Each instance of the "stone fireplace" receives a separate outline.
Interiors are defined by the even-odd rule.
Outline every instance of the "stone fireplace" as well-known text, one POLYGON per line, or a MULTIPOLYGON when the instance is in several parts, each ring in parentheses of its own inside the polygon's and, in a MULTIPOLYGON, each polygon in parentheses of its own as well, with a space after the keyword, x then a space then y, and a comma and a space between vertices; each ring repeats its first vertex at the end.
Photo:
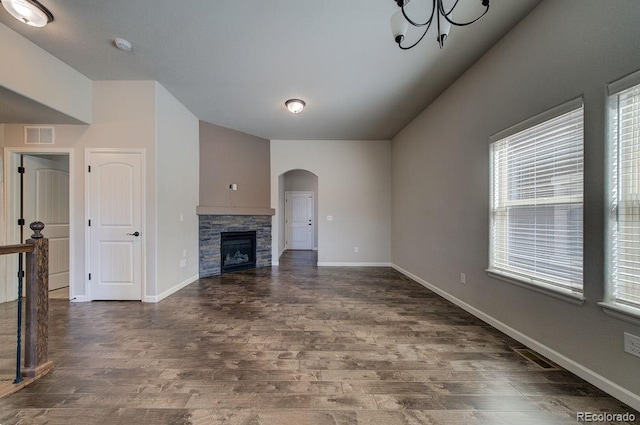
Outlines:
POLYGON ((257 268, 271 266, 271 215, 199 215, 199 241, 200 255, 199 274, 201 278, 219 275, 223 273, 233 271, 256 267, 257 268), (223 237, 226 241, 223 249, 223 237))

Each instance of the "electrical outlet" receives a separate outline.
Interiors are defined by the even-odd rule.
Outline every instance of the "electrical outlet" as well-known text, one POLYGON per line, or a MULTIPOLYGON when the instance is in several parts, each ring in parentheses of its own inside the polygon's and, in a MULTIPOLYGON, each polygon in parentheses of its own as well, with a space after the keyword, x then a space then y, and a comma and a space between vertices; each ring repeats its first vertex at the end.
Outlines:
POLYGON ((640 358, 640 337, 628 333, 624 333, 624 342, 625 352, 640 358))
POLYGON ((359 247, 355 246, 357 247, 354 247, 354 251, 355 253, 359 253, 359 247))
POLYGON ((462 284, 466 284, 466 275, 464 273, 460 273, 460 283, 462 284))
POLYGON ((185 249, 183 249, 182 255, 184 259, 187 255, 187 250, 185 249))
POLYGON ((182 259, 181 261, 180 259, 180 268, 182 268, 186 267, 186 259, 182 259))
POLYGON ((181 213, 179 215, 179 220, 180 222, 184 222, 184 215, 185 214, 181 213))
POLYGON ((332 215, 328 215, 327 217, 327 221, 333 221, 333 217, 332 215))

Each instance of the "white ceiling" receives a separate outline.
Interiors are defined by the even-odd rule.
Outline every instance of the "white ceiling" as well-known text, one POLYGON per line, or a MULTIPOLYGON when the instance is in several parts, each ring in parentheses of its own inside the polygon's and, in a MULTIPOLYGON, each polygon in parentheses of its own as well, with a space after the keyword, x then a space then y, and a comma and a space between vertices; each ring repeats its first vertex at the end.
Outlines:
MULTIPOLYGON (((40 30, 17 22, 0 7, 0 21, 93 80, 157 80, 201 120, 269 139, 391 139, 510 29, 538 4, 540 0, 491 0, 490 12, 477 23, 467 27, 453 28, 443 50, 439 49, 431 32, 414 50, 402 51, 393 42, 390 29, 390 17, 398 9, 394 0, 297 0, 177 0, 40 0, 54 15, 55 21, 40 30), (299 116, 286 112, 284 101, 290 98, 302 98, 308 106, 299 116), (125 38, 133 44, 133 50, 127 54, 118 50, 111 43, 115 37, 125 38)), ((483 9, 479 0, 460 0, 459 19, 483 9)), ((412 7, 429 9, 431 1, 412 0, 412 7)), ((5 109, 0 101, 0 123, 5 109)))

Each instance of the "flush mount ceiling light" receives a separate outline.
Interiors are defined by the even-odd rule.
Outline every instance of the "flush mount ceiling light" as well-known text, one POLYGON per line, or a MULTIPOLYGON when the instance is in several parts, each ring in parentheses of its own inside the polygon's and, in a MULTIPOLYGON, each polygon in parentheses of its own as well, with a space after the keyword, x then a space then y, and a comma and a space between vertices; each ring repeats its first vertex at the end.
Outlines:
POLYGON ((285 102, 285 105, 290 112, 295 114, 299 114, 303 110, 306 105, 307 104, 303 101, 299 99, 290 99, 285 102))
POLYGON ((485 15, 489 9, 489 0, 480 0, 485 9, 477 18, 467 22, 458 22, 454 20, 453 15, 454 11, 461 0, 432 0, 432 8, 429 16, 427 20, 423 22, 418 22, 408 16, 409 14, 405 8, 411 0, 394 0, 400 8, 391 18, 391 27, 394 39, 401 49, 406 50, 413 48, 422 40, 430 28, 432 24, 437 25, 437 36, 436 40, 442 50, 452 25, 459 26, 466 26, 475 23, 485 15), (402 45, 410 24, 415 27, 425 28, 422 34, 415 43, 408 45, 402 45))
POLYGON ((36 27, 43 27, 48 23, 53 21, 54 18, 51 12, 44 6, 36 0, 1 0, 3 7, 16 19, 28 25, 36 27))

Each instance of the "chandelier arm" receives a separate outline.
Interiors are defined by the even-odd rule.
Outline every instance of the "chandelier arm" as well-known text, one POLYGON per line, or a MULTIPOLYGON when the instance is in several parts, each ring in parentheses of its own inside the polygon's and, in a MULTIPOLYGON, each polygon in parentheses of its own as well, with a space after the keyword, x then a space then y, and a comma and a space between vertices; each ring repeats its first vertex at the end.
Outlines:
POLYGON ((425 26, 429 27, 432 22, 435 12, 437 9, 437 1, 439 0, 433 0, 433 5, 431 13, 429 18, 426 22, 422 23, 418 23, 409 18, 406 12, 405 11, 404 6, 405 5, 401 6, 402 13, 404 17, 412 26, 416 27, 420 27, 425 26))
POLYGON ((430 27, 430 24, 424 31, 422 35, 420 37, 416 42, 409 46, 402 46, 399 42, 398 47, 403 50, 408 50, 414 47, 424 38, 430 27))
POLYGON ((486 15, 489 9, 489 5, 487 5, 485 10, 480 16, 473 20, 469 22, 463 23, 459 23, 452 20, 448 17, 448 14, 443 14, 443 16, 447 21, 453 25, 461 27, 470 25, 476 22, 486 15))
POLYGON ((451 14, 456 7, 459 2, 459 0, 456 0, 455 2, 448 12, 447 13, 444 9, 444 5, 441 1, 440 4, 440 11, 442 15, 446 17, 451 14))

